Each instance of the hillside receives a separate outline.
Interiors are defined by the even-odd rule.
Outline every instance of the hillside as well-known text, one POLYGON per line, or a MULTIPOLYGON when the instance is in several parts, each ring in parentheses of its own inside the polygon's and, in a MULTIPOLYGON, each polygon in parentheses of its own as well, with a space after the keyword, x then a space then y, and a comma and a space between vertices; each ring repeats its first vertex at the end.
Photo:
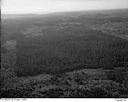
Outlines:
POLYGON ((15 17, 7 18, 2 20, 2 39, 1 54, 2 58, 1 67, 1 97, 128 97, 128 37, 128 16, 127 14, 128 10, 110 10, 106 11, 101 11, 79 12, 57 13, 53 14, 41 15, 28 15, 15 17))

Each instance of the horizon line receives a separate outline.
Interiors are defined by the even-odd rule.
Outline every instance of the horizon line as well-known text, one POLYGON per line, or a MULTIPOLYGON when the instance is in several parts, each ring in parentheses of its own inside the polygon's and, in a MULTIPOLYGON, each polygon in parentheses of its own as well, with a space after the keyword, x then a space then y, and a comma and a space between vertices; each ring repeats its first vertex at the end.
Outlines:
POLYGON ((61 11, 55 12, 44 12, 30 13, 2 13, 1 11, 1 15, 40 15, 45 14, 43 15, 48 14, 60 13, 64 13, 68 12, 66 13, 70 12, 68 13, 72 12, 76 12, 89 11, 99 11, 106 10, 104 11, 111 10, 124 10, 128 9, 128 8, 114 8, 110 9, 93 9, 83 10, 79 10, 73 11, 75 10, 71 11, 65 11, 59 12, 61 11))

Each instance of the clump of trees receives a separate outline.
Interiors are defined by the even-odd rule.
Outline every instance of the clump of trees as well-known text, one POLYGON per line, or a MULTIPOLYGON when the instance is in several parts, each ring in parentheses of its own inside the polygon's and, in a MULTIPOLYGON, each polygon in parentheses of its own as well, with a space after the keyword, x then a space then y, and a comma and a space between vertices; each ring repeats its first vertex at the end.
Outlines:
POLYGON ((126 80, 128 73, 128 68, 126 67, 117 67, 113 70, 111 71, 106 75, 108 75, 108 79, 115 81, 119 83, 123 83, 124 80, 126 80))
POLYGON ((110 71, 107 75, 109 80, 112 80, 116 82, 121 83, 119 84, 123 87, 119 90, 120 92, 120 94, 124 95, 128 95, 128 67, 116 67, 114 70, 110 71))

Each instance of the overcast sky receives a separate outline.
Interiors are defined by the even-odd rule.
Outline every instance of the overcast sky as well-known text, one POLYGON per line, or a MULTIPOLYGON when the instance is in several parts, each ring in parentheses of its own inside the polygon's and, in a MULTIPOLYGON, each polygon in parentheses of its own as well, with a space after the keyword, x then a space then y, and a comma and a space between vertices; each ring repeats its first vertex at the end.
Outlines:
POLYGON ((6 14, 13 13, 17 14, 24 13, 49 13, 56 12, 73 11, 77 11, 88 10, 105 9, 113 9, 124 8, 128 8, 128 0, 2 0, 2 14, 6 14))

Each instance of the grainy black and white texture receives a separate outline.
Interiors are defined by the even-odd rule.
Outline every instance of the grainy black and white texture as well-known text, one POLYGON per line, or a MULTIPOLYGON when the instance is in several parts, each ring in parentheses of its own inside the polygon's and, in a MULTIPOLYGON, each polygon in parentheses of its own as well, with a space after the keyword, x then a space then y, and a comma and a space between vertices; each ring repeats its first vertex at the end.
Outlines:
POLYGON ((57 13, 42 15, 35 15, 31 14, 23 15, 3 15, 1 24, 2 28, 1 43, 1 91, 0 95, 4 98, 69 98, 113 98, 111 97, 118 98, 122 97, 124 98, 128 97, 128 9, 123 9, 121 10, 110 10, 88 11, 73 12, 57 13))

